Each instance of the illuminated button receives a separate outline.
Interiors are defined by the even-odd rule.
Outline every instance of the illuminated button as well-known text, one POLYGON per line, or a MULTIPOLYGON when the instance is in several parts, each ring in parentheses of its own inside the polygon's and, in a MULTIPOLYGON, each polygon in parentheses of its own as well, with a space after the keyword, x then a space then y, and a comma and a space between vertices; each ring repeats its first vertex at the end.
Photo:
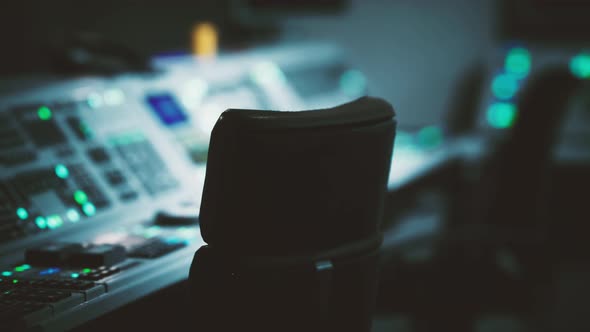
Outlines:
POLYGON ((517 112, 516 106, 511 103, 495 103, 490 105, 487 112, 487 119, 489 124, 493 127, 499 129, 503 129, 511 127, 514 123, 516 118, 517 112))
POLYGON ((104 103, 107 105, 114 106, 123 104, 125 100, 125 95, 123 91, 119 89, 111 89, 106 91, 105 90, 103 97, 104 103))
POLYGON ((505 70, 509 73, 517 75, 522 77, 527 75, 530 71, 531 65, 531 57, 530 52, 526 49, 521 47, 512 48, 507 54, 505 61, 505 70))
POLYGON ((70 276, 75 279, 79 277, 79 274, 77 273, 72 273, 70 276))
POLYGON ((94 109, 101 107, 104 104, 102 95, 96 93, 92 93, 90 94, 89 94, 86 101, 88 106, 94 109))
POLYGON ((44 120, 49 120, 52 116, 52 112, 49 108, 45 106, 41 106, 37 111, 37 114, 39 118, 40 119, 46 121, 44 120))
POLYGON ((27 219, 29 215, 27 210, 24 208, 21 207, 16 210, 16 213, 19 219, 23 220, 27 219))
POLYGON ((50 229, 54 229, 62 226, 63 224, 63 219, 58 215, 52 215, 47 217, 47 227, 50 229))
POLYGON ((4 271, 0 274, 3 276, 8 277, 12 275, 12 272, 8 271, 4 271))
POLYGON ((518 89, 518 81, 516 76, 508 74, 501 74, 496 76, 492 82, 492 91, 495 96, 500 99, 508 99, 513 98, 516 93, 518 89))
POLYGON ((59 268, 55 267, 52 267, 45 269, 39 272, 40 277, 41 276, 52 275, 60 272, 62 270, 59 268))
POLYGON ((80 215, 77 210, 73 209, 69 209, 66 214, 67 217, 70 222, 78 222, 80 219, 80 215))
POLYGON ((571 60, 570 63, 570 69, 575 76, 584 79, 590 78, 590 53, 585 53, 574 56, 571 60))
POLYGON ((17 279, 13 279, 12 282, 14 284, 16 284, 20 281, 17 279))
POLYGON ((358 96, 363 95, 366 91, 367 85, 367 81, 365 75, 361 72, 357 70, 348 70, 342 74, 339 82, 340 88, 346 95, 351 96, 358 96))
POLYGON ((45 218, 41 216, 39 216, 35 219, 35 223, 39 229, 45 229, 47 226, 47 222, 45 218))
POLYGON ((77 190, 74 194, 74 199, 77 203, 81 205, 87 202, 88 200, 88 198, 85 192, 81 190, 77 190))
POLYGON ((69 171, 66 166, 62 164, 59 164, 55 166, 55 173, 59 178, 66 179, 69 175, 69 171))
POLYGON ((91 272, 93 270, 89 268, 85 268, 81 271, 86 274, 91 272))
POLYGON ((31 266, 27 264, 23 264, 23 265, 18 266, 13 269, 17 272, 22 272, 30 269, 31 267, 31 266))
POLYGON ((92 203, 88 202, 82 205, 82 209, 84 213, 88 216, 92 216, 96 213, 96 209, 94 205, 92 203))

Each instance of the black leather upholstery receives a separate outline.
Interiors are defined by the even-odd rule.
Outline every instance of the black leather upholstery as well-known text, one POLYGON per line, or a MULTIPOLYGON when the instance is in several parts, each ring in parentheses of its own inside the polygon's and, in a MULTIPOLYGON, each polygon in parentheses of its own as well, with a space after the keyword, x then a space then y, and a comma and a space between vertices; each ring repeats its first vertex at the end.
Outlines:
POLYGON ((365 97, 354 102, 327 110, 298 112, 277 112, 242 110, 228 110, 222 114, 212 133, 200 218, 202 235, 208 244, 245 253, 261 255, 308 254, 336 247, 377 235, 390 162, 394 132, 393 109, 382 100, 365 97))
POLYGON ((381 213, 392 153, 395 125, 393 108, 384 101, 365 97, 354 102, 330 109, 300 112, 266 112, 247 110, 228 110, 222 114, 212 132, 200 218, 203 238, 208 243, 195 254, 189 278, 196 326, 205 331, 369 331, 376 292, 377 256, 382 237, 380 229, 381 213))

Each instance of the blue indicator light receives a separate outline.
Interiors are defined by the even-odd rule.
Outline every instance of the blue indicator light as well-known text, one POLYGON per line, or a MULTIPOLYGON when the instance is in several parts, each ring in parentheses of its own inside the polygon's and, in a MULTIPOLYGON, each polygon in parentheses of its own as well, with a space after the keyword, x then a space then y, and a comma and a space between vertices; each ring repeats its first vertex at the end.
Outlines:
POLYGON ((54 267, 50 267, 52 268, 48 268, 39 272, 39 275, 44 276, 48 275, 52 275, 60 272, 61 270, 61 269, 54 267))

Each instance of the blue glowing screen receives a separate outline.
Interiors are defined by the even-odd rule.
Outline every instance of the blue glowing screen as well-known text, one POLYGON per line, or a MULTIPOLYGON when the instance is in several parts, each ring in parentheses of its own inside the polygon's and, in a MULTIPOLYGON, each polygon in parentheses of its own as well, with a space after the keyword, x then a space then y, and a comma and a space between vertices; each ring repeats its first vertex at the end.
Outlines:
POLYGON ((148 103, 152 109, 162 122, 165 125, 169 126, 181 123, 186 122, 188 118, 186 114, 176 101, 172 95, 168 94, 158 94, 156 95, 150 95, 146 97, 148 103))

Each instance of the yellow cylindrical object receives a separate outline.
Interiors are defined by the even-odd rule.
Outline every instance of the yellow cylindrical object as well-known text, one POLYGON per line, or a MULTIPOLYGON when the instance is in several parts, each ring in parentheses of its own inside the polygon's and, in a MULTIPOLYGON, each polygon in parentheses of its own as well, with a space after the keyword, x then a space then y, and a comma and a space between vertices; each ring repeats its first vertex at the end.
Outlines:
POLYGON ((192 50, 194 55, 201 57, 212 57, 216 56, 218 49, 218 34, 217 29, 214 24, 207 22, 203 22, 195 25, 192 32, 192 50))

